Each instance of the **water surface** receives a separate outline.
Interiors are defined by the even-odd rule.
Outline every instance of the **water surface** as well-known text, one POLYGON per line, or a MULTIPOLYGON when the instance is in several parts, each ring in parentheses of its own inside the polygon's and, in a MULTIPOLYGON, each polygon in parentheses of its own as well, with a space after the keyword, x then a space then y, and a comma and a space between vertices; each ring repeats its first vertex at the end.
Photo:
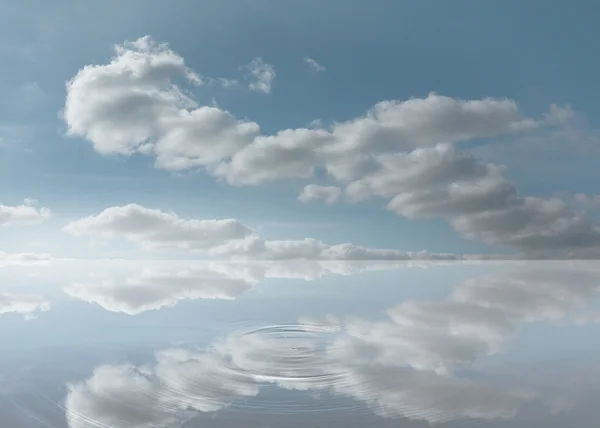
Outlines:
POLYGON ((498 427, 597 427, 596 402, 600 396, 600 328, 600 265, 595 262, 489 262, 453 263, 321 262, 57 261, 43 265, 7 266, 1 269, 0 314, 0 412, 5 427, 132 428, 374 426, 386 427, 465 426, 498 427))

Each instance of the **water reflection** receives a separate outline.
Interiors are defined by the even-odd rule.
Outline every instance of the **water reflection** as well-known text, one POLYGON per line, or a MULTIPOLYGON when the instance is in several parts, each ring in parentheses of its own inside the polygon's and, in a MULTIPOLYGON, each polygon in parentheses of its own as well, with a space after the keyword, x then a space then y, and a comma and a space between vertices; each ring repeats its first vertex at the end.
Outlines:
POLYGON ((265 279, 302 279, 308 281, 317 279, 329 274, 350 275, 369 270, 388 270, 403 267, 411 267, 416 265, 407 263, 323 262, 310 261, 300 262, 294 261, 281 263, 261 262, 232 263, 206 262, 178 263, 169 262, 161 268, 142 266, 137 268, 142 272, 133 272, 126 277, 116 280, 111 278, 89 282, 77 282, 68 286, 63 290, 70 296, 91 303, 95 303, 110 311, 134 315, 150 310, 174 306, 181 300, 214 299, 235 299, 265 279))
POLYGON ((50 302, 46 301, 42 296, 33 294, 0 293, 0 315, 10 313, 14 313, 22 315, 27 319, 35 319, 38 312, 42 312, 50 310, 50 302))
MULTIPOLYGON (((588 426, 591 395, 600 393, 596 322, 600 317, 600 266, 593 262, 552 262, 451 264, 329 263, 166 263, 162 264, 120 264, 108 270, 105 264, 95 273, 90 265, 61 282, 62 299, 114 314, 103 327, 115 334, 142 317, 160 337, 158 325, 169 329, 167 339, 148 347, 131 337, 131 343, 102 353, 99 345, 85 345, 98 354, 77 368, 62 367, 52 372, 53 398, 63 417, 51 425, 75 428, 101 427, 122 428, 234 426, 241 420, 251 420, 261 424, 312 426, 327 420, 333 423, 408 426, 474 423, 485 426, 588 426), (212 333, 208 339, 172 341, 184 326, 161 323, 168 312, 186 321, 185 310, 204 309, 220 300, 232 304, 219 307, 229 322, 211 330, 208 325, 193 326, 212 333), (261 317, 247 321, 240 308, 253 308, 261 317), (192 306, 183 308, 184 299, 192 306)), ((18 399, 21 415, 29 414, 27 426, 44 426, 50 419, 41 412, 28 411, 35 399, 18 399)), ((15 382, 0 378, 3 391, 15 391, 15 382)), ((26 378, 33 384, 49 376, 42 371, 26 378)), ((61 358, 61 351, 45 359, 46 366, 61 358)), ((18 362, 5 363, 4 371, 15 370, 18 362)), ((44 326, 42 317, 30 325, 44 326)))

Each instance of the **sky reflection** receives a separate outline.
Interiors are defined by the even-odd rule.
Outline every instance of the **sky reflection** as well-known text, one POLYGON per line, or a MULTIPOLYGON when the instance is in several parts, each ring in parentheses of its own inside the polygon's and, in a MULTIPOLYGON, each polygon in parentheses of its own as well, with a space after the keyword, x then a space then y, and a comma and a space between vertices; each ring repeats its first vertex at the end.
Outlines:
POLYGON ((181 262, 65 261, 3 270, 0 274, 12 279, 1 301, 0 324, 12 330, 7 336, 0 380, 4 394, 0 398, 11 417, 28 421, 26 426, 46 426, 62 410, 54 426, 74 428, 95 427, 134 428, 197 426, 205 421, 259 414, 276 423, 284 423, 298 413, 331 414, 341 420, 354 414, 361 420, 400 421, 404 424, 451 424, 471 421, 486 425, 541 426, 556 417, 576 424, 597 388, 600 373, 592 357, 600 351, 595 341, 599 316, 600 266, 594 262, 473 262, 469 263, 307 262, 181 262), (91 341, 92 332, 103 332, 91 341))

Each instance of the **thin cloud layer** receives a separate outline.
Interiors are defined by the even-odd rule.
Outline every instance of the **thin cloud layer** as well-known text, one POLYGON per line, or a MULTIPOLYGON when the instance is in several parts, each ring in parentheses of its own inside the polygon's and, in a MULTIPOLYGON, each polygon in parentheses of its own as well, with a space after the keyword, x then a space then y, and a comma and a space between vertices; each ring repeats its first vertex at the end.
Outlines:
POLYGON ((336 186, 322 186, 311 184, 304 187, 298 198, 299 202, 307 203, 317 201, 322 201, 328 204, 333 204, 339 201, 339 200, 342 195, 342 189, 336 186))
MULTIPOLYGON (((176 171, 199 168, 234 185, 256 185, 279 180, 313 178, 317 171, 324 171, 343 188, 345 201, 357 202, 375 197, 387 200, 387 208, 401 216, 411 219, 435 217, 446 219, 461 236, 494 246, 511 248, 522 252, 570 255, 582 251, 598 254, 600 231, 598 226, 560 200, 523 197, 504 176, 502 166, 482 162, 455 147, 461 142, 535 130, 542 127, 557 126, 574 117, 571 109, 552 106, 539 120, 523 116, 515 102, 507 99, 462 100, 431 93, 425 98, 379 102, 361 117, 334 124, 330 127, 284 129, 272 135, 264 135, 256 122, 238 119, 218 107, 200 106, 174 82, 182 78, 192 84, 202 84, 202 79, 185 65, 184 59, 164 44, 158 44, 147 36, 136 41, 117 46, 109 64, 84 66, 68 83, 64 117, 71 135, 88 139, 98 153, 129 155, 136 153, 154 156, 156 167, 176 171)), ((275 73, 271 66, 255 59, 249 73, 256 78, 255 90, 269 93, 275 73)), ((328 196, 310 187, 299 196, 301 200, 320 199, 331 202, 339 199, 330 189, 328 196)))
POLYGON ((51 215, 50 209, 43 207, 37 207, 37 201, 28 198, 24 200, 23 204, 14 206, 0 205, 0 226, 27 225, 36 225, 41 223, 51 215))
POLYGON ((387 249, 373 249, 347 243, 335 245, 329 245, 315 239, 293 240, 264 240, 258 234, 234 219, 216 220, 182 219, 175 214, 134 204, 108 208, 98 214, 86 217, 69 223, 63 230, 75 236, 83 236, 99 239, 121 238, 140 245, 143 249, 180 249, 198 251, 214 257, 238 257, 256 259, 278 260, 295 259, 324 260, 459 260, 463 257, 459 255, 421 252, 409 252, 387 249))

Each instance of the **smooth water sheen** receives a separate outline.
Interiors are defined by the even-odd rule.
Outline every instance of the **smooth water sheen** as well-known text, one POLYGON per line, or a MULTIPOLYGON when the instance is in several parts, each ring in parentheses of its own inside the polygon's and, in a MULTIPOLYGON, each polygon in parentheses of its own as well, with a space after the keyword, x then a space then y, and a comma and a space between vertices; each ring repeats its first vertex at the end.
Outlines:
POLYGON ((0 356, 0 428, 137 428, 366 426, 397 427, 597 427, 596 402, 600 396, 600 327, 600 265, 594 262, 367 263, 337 262, 225 263, 169 261, 95 262, 56 261, 45 265, 9 266, 0 269, 0 328, 3 338, 0 356))

